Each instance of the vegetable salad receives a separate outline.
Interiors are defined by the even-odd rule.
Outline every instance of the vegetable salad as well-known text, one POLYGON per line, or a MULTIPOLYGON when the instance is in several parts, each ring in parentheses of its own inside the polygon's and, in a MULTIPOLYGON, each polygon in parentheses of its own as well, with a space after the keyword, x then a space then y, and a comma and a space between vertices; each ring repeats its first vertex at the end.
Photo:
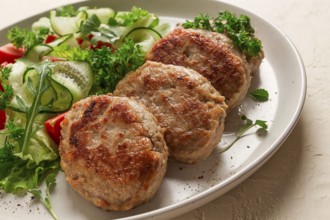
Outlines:
POLYGON ((161 24, 157 16, 134 6, 131 11, 120 11, 116 12, 110 8, 94 8, 82 7, 76 10, 71 6, 66 6, 50 12, 49 17, 42 17, 34 23, 30 29, 15 27, 10 30, 8 34, 9 44, 0 47, 1 76, 0 103, 0 188, 9 193, 19 194, 27 192, 31 193, 40 200, 54 218, 57 219, 50 202, 50 188, 55 182, 55 177, 60 169, 58 151, 57 147, 60 137, 60 123, 73 103, 92 94, 100 94, 112 92, 119 80, 123 78, 125 74, 136 69, 144 63, 144 56, 154 42, 169 30, 169 24, 161 24), (44 179, 46 183, 46 192, 41 192, 40 186, 44 179))

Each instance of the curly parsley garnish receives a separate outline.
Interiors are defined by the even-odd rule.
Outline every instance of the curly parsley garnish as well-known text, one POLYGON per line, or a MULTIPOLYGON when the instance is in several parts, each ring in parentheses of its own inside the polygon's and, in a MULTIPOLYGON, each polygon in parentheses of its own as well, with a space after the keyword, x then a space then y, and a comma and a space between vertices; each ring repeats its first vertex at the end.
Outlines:
MULTIPOLYGON (((132 11, 118 13, 115 17, 110 18, 108 24, 111 26, 128 26, 133 24, 138 21, 149 18, 153 17, 153 14, 150 13, 146 10, 144 10, 138 7, 134 7, 130 10, 132 11)), ((150 27, 154 27, 153 26, 158 24, 158 19, 155 19, 150 25, 150 27)))
POLYGON ((0 109, 5 109, 10 103, 13 97, 14 93, 12 86, 6 83, 11 72, 11 68, 7 66, 8 67, 0 67, 0 80, 1 88, 2 86, 3 90, 4 91, 0 90, 0 109))
POLYGON ((127 73, 135 70, 145 62, 144 57, 145 55, 141 47, 141 46, 135 44, 132 40, 128 39, 115 51, 108 47, 103 46, 102 48, 96 50, 91 52, 89 61, 95 74, 95 81, 94 86, 92 90, 97 92, 99 94, 111 92, 114 90, 117 84, 125 75, 127 73))
POLYGON ((18 27, 13 27, 8 33, 7 37, 14 46, 18 48, 23 48, 27 50, 31 48, 35 45, 43 42, 47 36, 49 32, 49 28, 41 28, 37 31, 33 31, 26 29, 18 27))
POLYGON ((211 31, 225 34, 232 40, 234 45, 240 49, 247 57, 252 57, 256 56, 260 53, 262 49, 262 45, 260 40, 254 36, 255 31, 251 25, 250 18, 245 15, 241 15, 238 17, 234 14, 228 11, 220 11, 217 17, 213 18, 206 14, 201 14, 196 17, 193 21, 187 21, 181 25, 185 28, 202 29, 211 31))
POLYGON ((73 17, 77 15, 78 13, 74 8, 72 5, 67 5, 62 7, 61 7, 57 9, 56 10, 56 16, 69 17, 73 17))

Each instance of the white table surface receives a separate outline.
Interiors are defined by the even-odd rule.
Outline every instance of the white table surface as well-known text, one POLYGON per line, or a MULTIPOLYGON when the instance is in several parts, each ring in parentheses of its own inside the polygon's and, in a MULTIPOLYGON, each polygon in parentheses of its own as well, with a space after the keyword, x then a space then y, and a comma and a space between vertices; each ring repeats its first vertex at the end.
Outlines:
MULTIPOLYGON (((176 218, 178 220, 230 219, 330 219, 330 137, 329 133, 330 117, 330 34, 330 1, 324 0, 234 0, 226 0, 226 2, 239 6, 251 11, 277 26, 285 32, 295 44, 303 59, 306 67, 308 83, 308 90, 305 105, 300 119, 296 127, 277 153, 260 169, 241 184, 221 197, 200 208, 176 218)), ((27 17, 57 6, 76 1, 77 0, 0 0, 0 29, 27 17)))

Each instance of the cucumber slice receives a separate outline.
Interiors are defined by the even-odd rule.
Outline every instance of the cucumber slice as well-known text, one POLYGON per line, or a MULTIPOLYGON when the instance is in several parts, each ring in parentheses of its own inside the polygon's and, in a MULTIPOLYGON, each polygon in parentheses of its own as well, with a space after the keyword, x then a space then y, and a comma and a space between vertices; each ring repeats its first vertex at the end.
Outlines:
POLYGON ((46 17, 41 17, 40 19, 32 24, 32 31, 38 32, 37 31, 43 28, 48 28, 50 32, 53 32, 53 30, 51 26, 50 19, 46 17))
POLYGON ((57 46, 67 41, 72 37, 72 34, 70 34, 61 37, 48 44, 40 44, 36 45, 30 49, 25 53, 24 58, 26 62, 31 62, 33 63, 41 61, 43 56, 47 55, 53 51, 53 47, 57 46))
POLYGON ((83 21, 87 19, 87 13, 84 11, 79 12, 77 16, 73 17, 70 17, 56 16, 56 11, 51 11, 50 14, 50 22, 53 29, 55 33, 61 36, 69 34, 73 34, 78 32, 83 21))
POLYGON ((55 62, 55 66, 53 70, 52 78, 57 82, 69 89, 73 97, 73 103, 83 98, 87 97, 92 86, 93 82, 93 73, 91 68, 89 64, 85 62, 71 61, 61 61, 59 62, 55 62))
POLYGON ((165 36, 167 34, 171 31, 171 25, 168 23, 162 23, 154 27, 155 32, 156 31, 160 34, 162 35, 160 36, 165 36))
POLYGON ((63 43, 65 43, 71 46, 72 47, 79 47, 79 45, 77 41, 77 34, 69 34, 65 35, 48 44, 49 45, 53 47, 61 45, 63 43), (59 39, 63 39, 62 41, 59 39), (58 40, 60 41, 57 41, 58 40))
POLYGON ((42 57, 50 53, 53 49, 51 46, 44 44, 40 44, 36 45, 27 51, 24 57, 24 58, 33 63, 41 61, 42 57))
POLYGON ((69 34, 62 36, 47 44, 48 45, 52 47, 58 46, 65 42, 66 42, 73 37, 73 34, 69 34))
MULTIPOLYGON (((46 92, 45 92, 41 98, 41 103, 43 107, 40 113, 58 113, 66 111, 70 108, 73 102, 73 97, 69 89, 64 86, 53 79, 49 78, 50 82, 50 86, 46 92)), ((23 86, 25 91, 27 91, 28 81, 30 80, 34 89, 37 85, 38 81, 38 73, 32 67, 25 72, 23 80, 24 82, 23 86)), ((23 97, 23 100, 27 103, 31 102, 32 105, 33 95, 31 94, 25 94, 25 97, 23 97)))
POLYGON ((141 45, 143 50, 146 52, 148 52, 152 46, 157 40, 161 39, 162 35, 160 33, 153 29, 148 27, 138 27, 133 29, 129 32, 127 34, 124 38, 131 38, 136 44, 141 45))

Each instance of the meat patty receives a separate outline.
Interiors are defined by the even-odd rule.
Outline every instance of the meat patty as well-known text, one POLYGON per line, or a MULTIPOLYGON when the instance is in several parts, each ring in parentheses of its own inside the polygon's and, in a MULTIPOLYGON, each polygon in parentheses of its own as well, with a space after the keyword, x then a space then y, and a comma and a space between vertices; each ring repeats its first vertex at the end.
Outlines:
POLYGON ((65 174, 67 182, 86 199, 103 209, 125 211, 147 201, 153 196, 160 185, 166 170, 168 153, 167 147, 164 140, 162 131, 157 122, 156 118, 142 105, 125 97, 118 97, 107 95, 89 97, 74 104, 61 124, 61 138, 59 149, 61 160, 61 166, 65 174))
POLYGON ((221 138, 223 132, 226 106, 224 99, 214 87, 210 83, 207 79, 195 71, 181 66, 168 65, 157 62, 147 61, 144 65, 135 71, 128 74, 118 83, 114 95, 132 97, 141 102, 147 107, 149 111, 155 115, 161 127, 165 129, 164 137, 170 152, 171 157, 181 162, 188 163, 195 163, 208 157, 221 138))
POLYGON ((177 27, 165 37, 156 42, 147 55, 147 59, 168 64, 181 65, 195 70, 211 81, 212 85, 225 97, 228 105, 228 111, 239 105, 245 97, 249 88, 251 79, 251 72, 258 69, 263 57, 262 53, 250 60, 250 64, 244 54, 238 51, 229 38, 222 34, 204 30, 189 29, 185 29, 181 27, 177 27))

